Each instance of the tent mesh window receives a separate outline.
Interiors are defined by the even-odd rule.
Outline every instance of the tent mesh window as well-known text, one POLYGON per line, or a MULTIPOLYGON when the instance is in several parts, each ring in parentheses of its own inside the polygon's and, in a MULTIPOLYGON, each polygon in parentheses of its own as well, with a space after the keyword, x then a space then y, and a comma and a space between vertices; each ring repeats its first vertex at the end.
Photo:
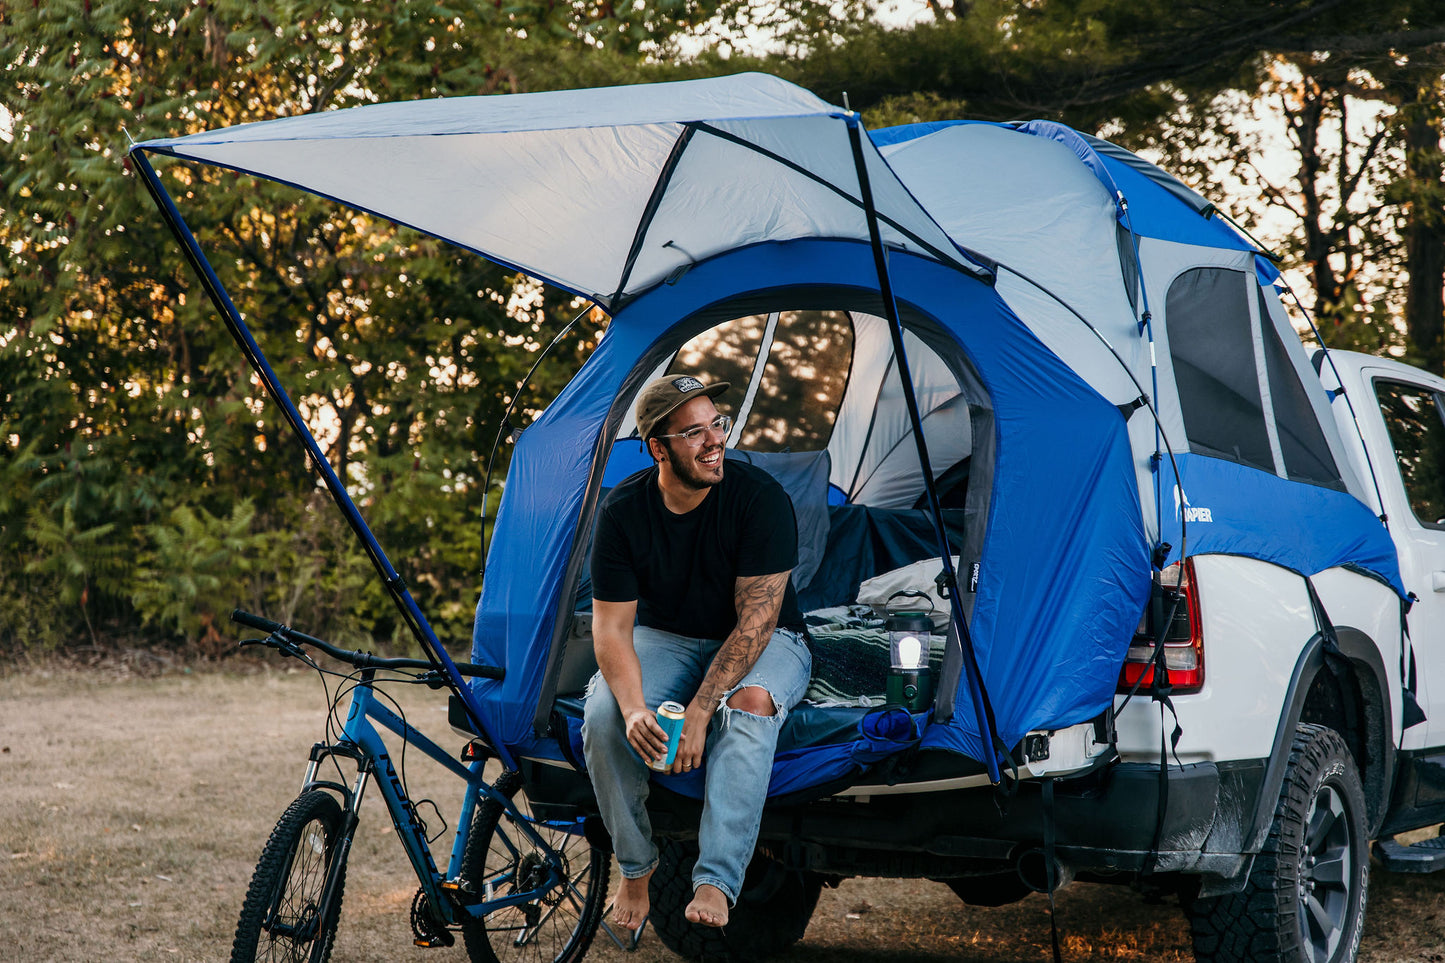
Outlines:
POLYGON ((694 337, 677 354, 668 371, 688 373, 706 372, 710 380, 727 380, 734 386, 723 399, 734 406, 734 415, 745 420, 736 442, 738 448, 755 451, 821 451, 828 447, 852 363, 854 328, 848 312, 833 310, 800 310, 742 317, 720 324, 694 337), (735 409, 750 393, 752 399, 745 412, 735 409), (766 350, 766 356, 759 365, 759 355, 766 350))
POLYGON ((1445 425, 1441 416, 1441 397, 1421 387, 1385 380, 1375 380, 1375 391, 1391 440, 1412 511, 1419 523, 1427 528, 1445 530, 1445 425))
POLYGON ((1260 317, 1264 332, 1264 347, 1274 416, 1287 477, 1294 480, 1345 491, 1346 487, 1297 371, 1290 362, 1279 332, 1268 320, 1270 316, 1260 290, 1260 317))
POLYGON ((702 332, 686 343, 677 353, 668 367, 667 374, 703 375, 707 382, 726 381, 733 387, 718 400, 718 406, 734 416, 738 415, 737 406, 745 394, 768 328, 770 315, 760 314, 736 318, 702 332))
POLYGON ((1262 407, 1247 297, 1246 275, 1239 271, 1217 268, 1199 268, 1184 272, 1171 284, 1166 301, 1167 333, 1181 408, 1191 451, 1211 455, 1275 473, 1275 466, 1262 407))

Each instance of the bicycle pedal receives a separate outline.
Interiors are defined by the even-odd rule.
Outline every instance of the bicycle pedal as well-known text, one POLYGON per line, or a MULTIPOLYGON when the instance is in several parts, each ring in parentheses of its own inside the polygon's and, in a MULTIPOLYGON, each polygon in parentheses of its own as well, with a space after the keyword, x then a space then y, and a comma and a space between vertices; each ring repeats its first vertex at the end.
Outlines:
POLYGON ((456 906, 461 906, 476 902, 481 898, 476 892, 469 881, 458 878, 441 882, 439 887, 456 906))
POLYGON ((439 948, 450 947, 455 944, 455 938, 448 932, 443 933, 445 934, 414 939, 414 945, 423 948, 439 948))

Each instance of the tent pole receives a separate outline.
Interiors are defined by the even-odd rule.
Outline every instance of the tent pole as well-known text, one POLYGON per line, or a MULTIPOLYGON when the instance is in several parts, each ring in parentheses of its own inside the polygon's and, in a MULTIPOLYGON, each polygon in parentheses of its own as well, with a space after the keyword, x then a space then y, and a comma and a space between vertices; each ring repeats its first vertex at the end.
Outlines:
POLYGON ((405 621, 427 656, 442 670, 466 706, 473 722, 509 768, 515 768, 515 761, 486 728, 470 685, 465 681, 374 536, 297 409, 274 372, 167 191, 142 150, 136 149, 129 154, 145 185, 235 341, 306 452, 332 498, 353 530, 405 621))
POLYGON ((904 333, 893 292, 862 146, 860 116, 851 112, 845 116, 884 309, 897 361, 897 368, 922 471, 924 486, 951 601, 951 618, 958 634, 971 697, 984 748, 986 763, 991 780, 996 784, 1000 779, 995 722, 958 592, 958 583, 941 508, 933 478, 917 400, 905 348, 904 333))

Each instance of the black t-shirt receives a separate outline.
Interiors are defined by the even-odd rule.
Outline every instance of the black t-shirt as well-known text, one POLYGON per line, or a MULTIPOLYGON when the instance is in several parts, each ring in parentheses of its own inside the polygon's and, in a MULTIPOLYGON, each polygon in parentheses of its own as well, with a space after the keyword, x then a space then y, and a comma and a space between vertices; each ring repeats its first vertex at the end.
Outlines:
MULTIPOLYGON (((638 623, 689 637, 724 640, 736 626, 735 579, 789 571, 797 565, 797 527, 791 500, 779 484, 762 469, 731 459, 726 462, 722 482, 711 489, 700 505, 684 515, 673 514, 663 503, 656 466, 629 476, 609 493, 600 506, 591 564, 594 598, 616 602, 638 601, 638 623)), ((778 625, 801 631, 804 622, 790 579, 779 613, 778 625)))

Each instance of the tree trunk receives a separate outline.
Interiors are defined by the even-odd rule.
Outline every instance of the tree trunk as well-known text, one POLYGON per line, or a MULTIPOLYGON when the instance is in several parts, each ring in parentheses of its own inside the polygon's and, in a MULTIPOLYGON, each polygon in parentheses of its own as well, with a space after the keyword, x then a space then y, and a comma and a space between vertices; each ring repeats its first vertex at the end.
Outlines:
POLYGON ((1404 230, 1405 266, 1408 276, 1405 313, 1406 329, 1411 342, 1427 368, 1437 373, 1445 372, 1445 346, 1442 342, 1442 330, 1445 326, 1445 215, 1441 202, 1445 194, 1445 180, 1442 176, 1442 112, 1435 83, 1428 81, 1415 88, 1416 101, 1403 107, 1406 151, 1406 179, 1409 186, 1409 219, 1404 230))
POLYGON ((1304 237, 1302 256, 1309 268, 1313 299, 1313 310, 1321 325, 1327 322, 1337 327, 1345 320, 1342 299, 1342 285, 1328 257, 1335 247, 1335 239, 1326 215, 1324 199, 1321 195, 1319 182, 1325 170, 1326 161, 1321 152, 1319 137, 1326 110, 1327 93, 1306 71, 1297 93, 1300 100, 1296 109, 1286 105, 1285 109, 1300 167, 1297 177, 1301 224, 1304 237))

